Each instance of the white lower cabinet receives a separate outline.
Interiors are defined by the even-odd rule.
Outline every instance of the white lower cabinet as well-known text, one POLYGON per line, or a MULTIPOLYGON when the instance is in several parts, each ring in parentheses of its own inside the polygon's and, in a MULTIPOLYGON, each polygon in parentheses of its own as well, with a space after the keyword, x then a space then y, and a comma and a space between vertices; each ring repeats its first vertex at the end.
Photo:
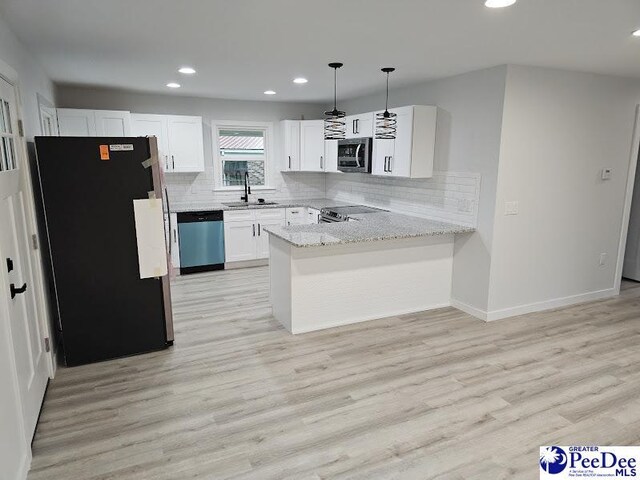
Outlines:
POLYGON ((224 211, 225 259, 225 263, 262 259, 269 258, 269 246, 268 235, 264 227, 281 226, 285 224, 285 209, 248 209, 247 210, 229 211, 224 211))
POLYGON ((225 246, 225 262, 231 262, 244 261, 256 259, 256 226, 254 220, 236 221, 230 221, 225 218, 224 226, 225 246))
POLYGON ((310 224, 315 224, 319 223, 320 214, 320 210, 308 207, 307 210, 307 223, 310 224))
POLYGON ((295 207, 291 208, 286 208, 286 225, 302 225, 308 223, 307 216, 307 212, 305 207, 295 207))

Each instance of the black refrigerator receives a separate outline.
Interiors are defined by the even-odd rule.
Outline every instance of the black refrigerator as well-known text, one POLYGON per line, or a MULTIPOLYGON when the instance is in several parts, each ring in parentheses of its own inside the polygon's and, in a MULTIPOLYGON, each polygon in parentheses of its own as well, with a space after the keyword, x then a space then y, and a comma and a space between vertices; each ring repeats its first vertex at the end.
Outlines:
POLYGON ((157 146, 155 137, 118 138, 114 137, 35 137, 34 189, 39 207, 41 246, 49 284, 50 305, 57 329, 59 350, 66 365, 73 366, 163 349, 173 343, 173 328, 168 274, 141 279, 133 199, 162 198, 166 218, 168 214, 161 170, 157 161, 157 146))

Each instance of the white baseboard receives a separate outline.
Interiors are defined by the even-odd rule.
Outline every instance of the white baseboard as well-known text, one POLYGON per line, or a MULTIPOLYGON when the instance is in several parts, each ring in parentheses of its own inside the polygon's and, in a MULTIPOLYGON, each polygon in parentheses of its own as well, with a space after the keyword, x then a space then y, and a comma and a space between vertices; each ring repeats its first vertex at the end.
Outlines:
POLYGON ((247 268, 261 266, 265 266, 269 264, 269 259, 258 259, 256 260, 239 261, 235 262, 225 263, 225 270, 229 270, 243 268, 247 268))
POLYGON ((318 327, 292 329, 291 334, 301 334, 332 328, 344 326, 375 320, 380 320, 386 318, 415 313, 418 313, 451 306, 448 302, 441 304, 437 304, 426 306, 422 309, 416 311, 415 309, 400 309, 390 313, 386 311, 383 317, 377 314, 365 316, 354 320, 344 320, 332 322, 327 322, 318 327))
POLYGON ((487 321, 487 312, 470 305, 452 297, 451 302, 451 306, 482 320, 487 321))
POLYGON ((620 292, 615 288, 610 288, 601 290, 539 302, 517 306, 499 310, 485 311, 467 304, 456 299, 452 299, 451 305, 456 308, 475 317, 485 321, 492 321, 499 320, 521 315, 574 305, 615 296, 620 292))
POLYGON ((515 316, 573 305, 615 296, 619 293, 614 287, 607 289, 569 296, 520 306, 497 310, 489 311, 487 317, 487 321, 498 320, 515 316))

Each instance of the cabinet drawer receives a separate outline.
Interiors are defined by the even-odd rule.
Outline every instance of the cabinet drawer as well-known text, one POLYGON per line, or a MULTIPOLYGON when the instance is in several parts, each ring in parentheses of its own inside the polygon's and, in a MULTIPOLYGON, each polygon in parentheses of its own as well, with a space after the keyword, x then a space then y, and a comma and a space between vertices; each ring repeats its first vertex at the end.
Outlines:
POLYGON ((224 211, 224 221, 227 222, 245 221, 254 219, 254 211, 249 209, 243 210, 224 211))
POLYGON ((303 207, 297 207, 295 208, 288 208, 286 209, 286 213, 287 217, 292 216, 290 217, 298 216, 302 216, 306 213, 305 210, 307 210, 303 207))
POLYGON ((269 208, 265 209, 255 209, 255 220, 276 220, 280 219, 284 220, 285 216, 285 210, 281 208, 269 208))

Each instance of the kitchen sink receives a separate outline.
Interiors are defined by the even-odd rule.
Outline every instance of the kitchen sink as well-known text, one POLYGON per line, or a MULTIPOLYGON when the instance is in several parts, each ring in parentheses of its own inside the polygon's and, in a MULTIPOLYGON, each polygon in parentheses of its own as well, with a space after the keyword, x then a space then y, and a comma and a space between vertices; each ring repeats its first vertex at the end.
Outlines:
POLYGON ((224 206, 231 207, 257 206, 273 205, 277 205, 277 202, 269 202, 265 201, 267 202, 239 202, 223 203, 224 206))

